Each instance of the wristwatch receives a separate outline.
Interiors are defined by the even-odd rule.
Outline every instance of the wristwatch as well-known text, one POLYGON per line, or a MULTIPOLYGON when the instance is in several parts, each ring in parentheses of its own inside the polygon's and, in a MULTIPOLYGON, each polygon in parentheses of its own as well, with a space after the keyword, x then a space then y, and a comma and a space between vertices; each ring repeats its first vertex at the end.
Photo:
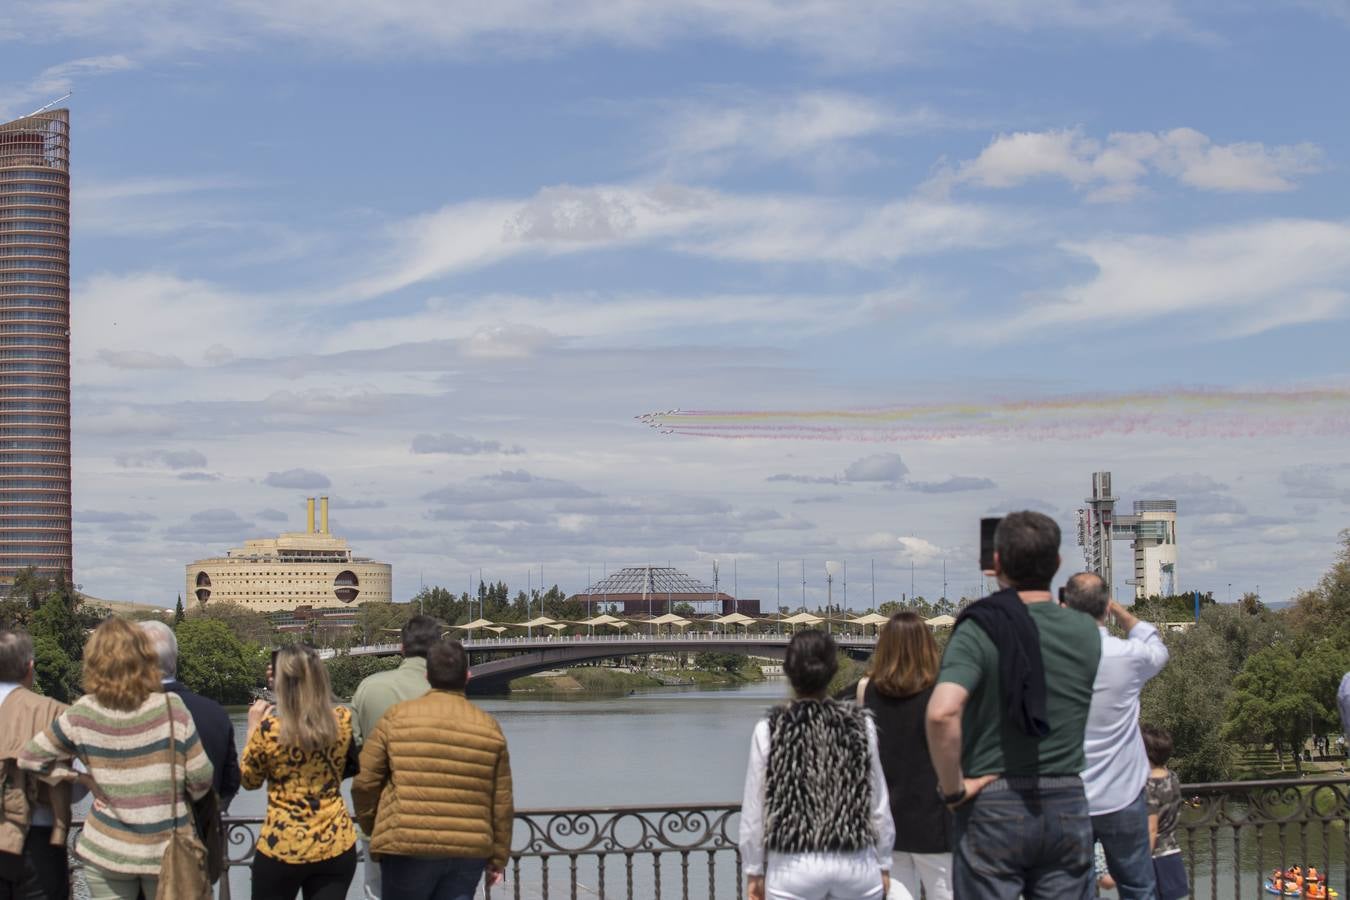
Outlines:
POLYGON ((967 791, 963 782, 959 790, 950 794, 944 793, 940 784, 937 789, 940 798, 943 804, 947 806, 955 806, 961 803, 967 797, 967 791))

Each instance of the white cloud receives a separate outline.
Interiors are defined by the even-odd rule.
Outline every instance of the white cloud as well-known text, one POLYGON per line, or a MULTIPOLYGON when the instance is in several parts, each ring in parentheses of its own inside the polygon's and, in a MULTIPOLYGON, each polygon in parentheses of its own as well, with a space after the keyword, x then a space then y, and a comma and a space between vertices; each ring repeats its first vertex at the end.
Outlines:
POLYGON ((1200 190, 1234 192, 1268 192, 1293 190, 1295 176, 1320 170, 1322 151, 1311 143, 1269 146, 1255 142, 1219 144, 1192 128, 1179 128, 1164 132, 1112 132, 1103 143, 1086 135, 1080 128, 1039 132, 1021 132, 1000 135, 976 158, 940 173, 930 186, 939 194, 954 185, 968 184, 988 188, 1012 188, 1038 178, 1059 178, 1086 192, 1090 200, 1115 201, 1130 199, 1142 189, 1141 182, 1151 173, 1161 174, 1200 190))
POLYGON ((830 262, 869 267, 909 257, 1022 240, 1027 224, 1025 217, 978 205, 936 199, 910 198, 878 203, 797 195, 739 194, 673 184, 548 186, 527 199, 462 202, 392 225, 385 234, 390 250, 373 264, 373 273, 335 294, 351 300, 365 299, 451 274, 483 268, 525 254, 554 255, 658 243, 666 249, 697 256, 744 261, 784 263, 830 262))
POLYGON ((207 457, 199 451, 192 449, 183 450, 158 450, 119 454, 116 458, 117 465, 128 468, 166 467, 173 470, 200 468, 207 466, 207 457))
MULTIPOLYGON (((1138 236, 1094 239, 1064 244, 1062 248, 1091 262, 1097 271, 1091 279, 1064 289, 1002 322, 993 322, 983 329, 984 337, 996 340, 1051 326, 1114 322, 1140 324, 1156 318, 1205 313, 1208 333, 1222 337, 1250 335, 1286 325, 1344 318, 1350 307, 1350 223, 1302 219, 1279 219, 1211 229, 1173 237, 1138 236)), ((963 323, 962 334, 974 331, 963 323)))
POLYGON ((647 0, 638 4, 580 0, 562 4, 548 0, 500 0, 487 4, 457 0, 435 3, 424 0, 224 0, 206 5, 185 0, 91 0, 19 6, 23 15, 0 13, 0 32, 32 37, 52 32, 73 37, 124 40, 164 52, 246 46, 269 37, 370 55, 430 53, 481 56, 508 53, 538 55, 595 42, 631 47, 648 47, 694 36, 706 36, 755 47, 782 45, 812 57, 850 65, 890 64, 931 56, 932 41, 1005 30, 1021 33, 1045 28, 1149 37, 1161 33, 1194 35, 1194 30, 1168 0, 1139 0, 1125 5, 1072 0, 1051 3, 997 0, 919 0, 903 3, 863 0, 842 4, 812 0, 753 0, 730 4, 706 0, 647 0))
MULTIPOLYGON (((71 91, 81 80, 134 69, 136 64, 121 53, 80 58, 49 67, 28 83, 6 90, 0 88, 0 121, 27 114, 71 91)), ((6 17, 0 13, 0 44, 3 42, 6 17)))
POLYGON ((412 440, 411 451, 415 454, 437 454, 460 455, 498 454, 519 454, 525 451, 518 446, 505 446, 499 441, 482 439, 450 433, 440 434, 419 434, 412 440))
POLYGON ((662 110, 655 160, 667 173, 714 174, 740 162, 756 163, 789 161, 815 167, 858 167, 867 163, 866 153, 855 146, 862 140, 877 135, 919 132, 952 125, 950 120, 926 108, 901 113, 869 97, 836 91, 816 90, 780 96, 752 93, 718 97, 711 100, 679 104, 672 110, 662 110))
POLYGON ((909 471, 899 454, 883 453, 862 458, 848 465, 844 472, 844 480, 851 482, 870 482, 899 483, 905 479, 909 471))
POLYGON ((302 468, 295 468, 279 472, 271 472, 263 479, 263 483, 269 487, 293 489, 314 490, 328 489, 331 485, 331 480, 325 475, 319 472, 302 468))

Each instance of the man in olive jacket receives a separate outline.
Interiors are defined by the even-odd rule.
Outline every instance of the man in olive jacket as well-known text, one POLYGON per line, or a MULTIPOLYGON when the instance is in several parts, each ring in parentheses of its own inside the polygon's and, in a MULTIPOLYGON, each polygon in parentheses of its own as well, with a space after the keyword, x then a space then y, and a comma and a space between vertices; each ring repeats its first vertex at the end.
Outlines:
POLYGON ((380 861, 384 896, 408 900, 434 897, 472 898, 485 871, 490 885, 501 882, 509 852, 514 813, 509 757, 505 739, 495 719, 467 700, 463 693, 468 677, 468 658, 460 642, 440 640, 427 650, 428 694, 390 706, 367 739, 361 753, 360 772, 352 781, 352 797, 359 825, 371 838, 370 853, 380 861))

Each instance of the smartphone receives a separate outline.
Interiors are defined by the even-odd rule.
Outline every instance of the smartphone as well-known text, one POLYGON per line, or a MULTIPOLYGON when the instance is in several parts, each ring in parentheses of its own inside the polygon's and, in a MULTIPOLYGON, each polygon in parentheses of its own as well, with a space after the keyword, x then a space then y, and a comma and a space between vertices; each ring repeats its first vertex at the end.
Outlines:
POLYGON ((980 550, 979 563, 981 571, 985 573, 992 573, 994 569, 994 538, 997 527, 1001 521, 1001 517, 987 517, 980 520, 980 550))

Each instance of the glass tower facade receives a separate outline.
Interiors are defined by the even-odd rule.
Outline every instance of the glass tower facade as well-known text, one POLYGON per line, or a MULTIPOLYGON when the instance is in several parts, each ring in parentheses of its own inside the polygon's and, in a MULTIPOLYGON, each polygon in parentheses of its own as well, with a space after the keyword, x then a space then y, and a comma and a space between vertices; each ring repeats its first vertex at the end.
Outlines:
POLYGON ((0 125, 0 593, 7 590, 19 570, 32 566, 48 577, 61 573, 69 580, 73 570, 71 507, 69 238, 70 234, 69 112, 63 109, 44 112, 0 125))

